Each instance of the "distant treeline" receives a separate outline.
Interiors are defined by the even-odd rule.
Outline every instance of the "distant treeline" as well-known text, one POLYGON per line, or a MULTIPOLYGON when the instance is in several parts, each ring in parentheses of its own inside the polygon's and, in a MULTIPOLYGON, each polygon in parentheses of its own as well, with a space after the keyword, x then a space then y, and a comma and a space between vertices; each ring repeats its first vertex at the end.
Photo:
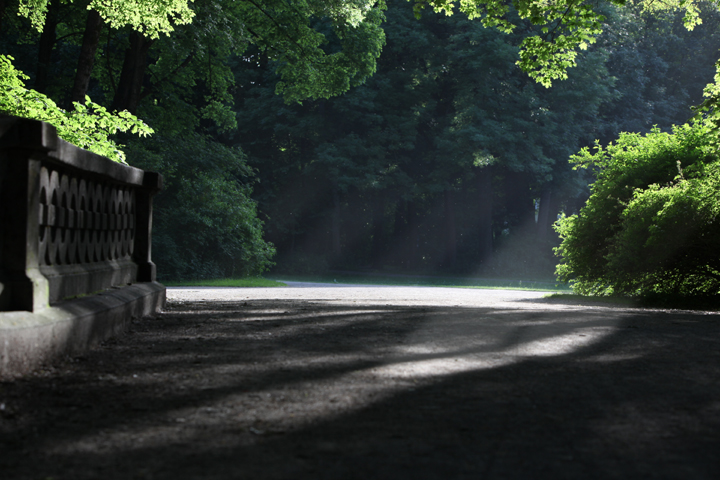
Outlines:
MULTIPOLYGON (((334 20, 322 15, 326 2, 266 2, 277 8, 259 10, 256 2, 197 0, 187 5, 194 16, 191 24, 175 24, 172 34, 155 36, 135 25, 106 21, 84 1, 49 0, 44 21, 36 25, 19 13, 27 2, 0 1, 0 51, 5 67, 0 74, 4 106, 16 101, 11 93, 32 89, 69 111, 88 94, 100 109, 129 111, 156 131, 151 137, 117 136, 129 164, 163 173, 166 187, 156 198, 153 251, 160 279, 206 278, 260 274, 275 261, 279 270, 298 272, 364 268, 412 273, 440 271, 508 276, 550 275, 556 262, 551 250, 558 240, 551 226, 559 214, 576 212, 588 198, 593 171, 573 171, 567 159, 585 146, 612 141, 621 131, 648 132, 654 124, 664 131, 692 116, 690 106, 701 102, 702 87, 712 80, 720 40, 718 11, 703 12, 703 24, 688 33, 679 14, 642 14, 631 7, 606 7, 607 27, 597 43, 590 46, 565 81, 555 81, 550 90, 539 85, 517 67, 519 43, 536 28, 523 21, 513 34, 501 34, 461 15, 426 14, 415 20, 411 1, 390 2, 386 11, 376 4, 355 27, 342 20, 358 13, 350 1, 334 20)), ((134 3, 114 2, 111 11, 122 17, 134 3)), ((87 121, 81 108, 73 122, 87 121)))
POLYGON ((608 26, 598 43, 589 49, 566 79, 547 89, 535 83, 515 65, 518 45, 527 32, 505 35, 458 16, 427 15, 417 22, 409 5, 391 2, 384 27, 387 39, 375 76, 339 98, 289 105, 273 94, 276 78, 259 51, 248 55, 245 69, 237 69, 238 134, 232 139, 243 147, 260 180, 254 190, 269 241, 278 249, 277 269, 289 272, 314 272, 331 268, 426 272, 434 271, 526 276, 551 275, 557 262, 551 251, 558 239, 551 226, 560 214, 577 212, 587 198, 592 172, 573 170, 567 159, 583 147, 613 141, 621 131, 647 132, 655 125, 665 130, 692 117, 691 105, 702 103, 702 88, 712 80, 720 40, 717 13, 704 14, 704 24, 688 33, 680 15, 648 16, 629 8, 607 11, 608 26))

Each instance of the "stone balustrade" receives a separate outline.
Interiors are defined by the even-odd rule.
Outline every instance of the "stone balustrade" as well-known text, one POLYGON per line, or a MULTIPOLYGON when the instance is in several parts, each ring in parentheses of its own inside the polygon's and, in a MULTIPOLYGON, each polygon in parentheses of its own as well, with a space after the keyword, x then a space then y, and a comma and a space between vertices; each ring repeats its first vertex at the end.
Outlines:
POLYGON ((159 174, 123 165, 70 144, 59 138, 54 127, 46 123, 0 115, 0 378, 22 374, 53 359, 78 353, 125 329, 133 318, 151 314, 160 310, 165 302, 165 287, 156 282, 156 269, 151 258, 152 198, 162 187, 162 178, 159 174))
POLYGON ((62 299, 91 293, 111 287, 155 280, 155 266, 151 260, 151 233, 152 197, 162 186, 162 177, 158 174, 123 165, 74 146, 58 138, 54 128, 46 123, 9 117, 0 117, 0 216, 2 228, 0 235, 0 311, 17 310, 36 311, 62 299))

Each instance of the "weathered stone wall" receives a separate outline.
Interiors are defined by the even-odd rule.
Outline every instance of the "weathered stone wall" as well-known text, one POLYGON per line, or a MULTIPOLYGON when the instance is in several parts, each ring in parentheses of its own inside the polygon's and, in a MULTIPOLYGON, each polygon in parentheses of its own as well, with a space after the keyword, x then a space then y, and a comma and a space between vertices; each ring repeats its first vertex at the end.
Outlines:
POLYGON ((134 316, 146 315, 159 310, 165 300, 165 288, 156 282, 156 270, 151 258, 152 198, 162 187, 162 177, 158 174, 123 165, 69 144, 58 137, 55 128, 43 122, 0 115, 0 377, 21 373, 61 355, 76 353, 122 330, 134 316))
POLYGON ((0 292, 0 311, 17 310, 35 311, 65 298, 88 294, 111 287, 155 280, 155 268, 150 257, 150 240, 152 197, 162 186, 162 176, 123 165, 74 146, 58 138, 53 127, 45 123, 2 116, 0 120, 0 200, 2 221, 0 265, 3 288, 0 292))

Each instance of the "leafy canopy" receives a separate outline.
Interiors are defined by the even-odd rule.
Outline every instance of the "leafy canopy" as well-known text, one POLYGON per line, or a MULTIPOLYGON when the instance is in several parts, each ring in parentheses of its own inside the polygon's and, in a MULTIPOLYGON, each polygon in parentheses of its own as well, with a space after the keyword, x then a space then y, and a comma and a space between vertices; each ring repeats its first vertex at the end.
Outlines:
MULTIPOLYGON (((10 56, 0 54, 0 112, 13 115, 45 121, 55 126, 62 138, 76 145, 120 162, 126 161, 121 146, 109 137, 119 131, 147 136, 154 131, 135 116, 126 111, 110 113, 105 107, 91 101, 87 95, 85 105, 78 102, 73 103, 74 110, 69 112, 62 109, 46 95, 25 87, 24 81, 30 78, 14 67, 10 56)), ((113 28, 129 26, 151 38, 158 38, 159 34, 173 32, 173 25, 190 23, 194 15, 186 0, 122 0, 110 2, 98 0, 92 0, 86 8, 97 10, 103 19, 113 28)), ((35 29, 41 32, 45 22, 49 0, 19 0, 18 14, 28 18, 35 29)))
MULTIPOLYGON (((511 22, 509 15, 511 4, 524 24, 529 22, 533 27, 534 34, 527 37, 521 42, 520 59, 517 64, 536 81, 547 87, 551 86, 553 80, 562 80, 567 78, 567 69, 576 65, 578 52, 587 49, 589 45, 595 43, 598 36, 603 30, 602 25, 606 18, 599 12, 603 3, 578 0, 497 0, 415 0, 415 12, 417 17, 425 7, 429 6, 436 12, 451 15, 457 10, 465 14, 471 19, 479 19, 484 26, 496 28, 508 34, 518 28, 527 29, 527 26, 511 22)), ((684 19, 686 27, 690 30, 702 22, 699 16, 699 0, 638 0, 644 9, 651 12, 685 10, 686 14, 684 19)), ((626 5, 627 0, 605 0, 610 4, 620 6, 626 5)))
POLYGON ((14 67, 10 56, 0 55, 0 112, 16 116, 35 119, 48 122, 56 127, 59 135, 65 140, 93 152, 124 163, 126 157, 118 144, 109 138, 118 131, 147 136, 154 131, 143 122, 126 111, 111 113, 104 107, 93 102, 87 96, 85 105, 74 102, 74 111, 66 111, 58 107, 55 102, 43 94, 25 87, 24 82, 28 77, 14 67))
POLYGON ((275 65, 275 69, 281 80, 276 86, 276 94, 282 94, 287 103, 296 103, 308 99, 325 99, 345 93, 351 88, 361 84, 376 71, 376 62, 385 43, 385 34, 381 26, 385 18, 383 14, 385 7, 384 1, 368 0, 302 0, 293 2, 291 8, 284 0, 236 1, 232 7, 249 35, 248 40, 259 48, 275 65))
MULTIPOLYGON (((87 6, 88 10, 96 10, 107 24, 114 29, 129 26, 151 38, 158 38, 160 33, 168 34, 174 30, 174 25, 189 24, 195 15, 187 0, 115 0, 111 1, 93 0, 87 6)), ((41 31, 45 21, 50 0, 20 0, 18 13, 29 19, 36 30, 41 31)), ((68 3, 73 3, 73 0, 64 0, 68 3)))
MULTIPOLYGON (((300 0, 290 5, 282 0, 244 0, 216 3, 225 18, 211 17, 200 28, 222 37, 221 29, 212 29, 214 19, 232 23, 232 28, 223 31, 239 49, 232 53, 238 54, 249 44, 255 44, 274 65, 280 79, 275 90, 289 103, 337 96, 366 81, 376 70, 376 62, 385 43, 383 27, 385 0, 300 0)), ((567 69, 576 64, 578 51, 587 48, 602 30, 603 16, 599 13, 600 5, 576 0, 514 0, 509 3, 502 0, 413 0, 416 16, 426 7, 447 15, 458 11, 488 27, 493 27, 507 33, 520 29, 536 32, 522 40, 518 65, 542 85, 550 86, 553 80, 567 78, 567 69)), ((3 58, 3 112, 54 122, 65 139, 120 160, 124 158, 119 148, 108 137, 117 131, 129 131, 146 135, 151 131, 145 124, 127 112, 110 113, 97 103, 76 104, 72 112, 64 112, 47 97, 24 86, 22 73, 13 68, 9 55, 3 58)), ((117 29, 127 26, 152 39, 174 31, 178 27, 191 23, 203 6, 188 0, 91 0, 86 8, 96 10, 110 27, 117 29)), ((233 82, 211 82, 213 94, 203 112, 203 118, 221 119, 230 129, 234 124, 219 85, 224 85, 227 92, 233 82)), ((670 0, 662 2, 643 0, 643 5, 648 11, 685 9, 685 24, 690 28, 700 23, 697 0, 670 0)), ((35 29, 42 30, 50 0, 19 0, 18 13, 28 18, 35 29)), ((709 91, 708 99, 701 109, 713 111, 719 94, 709 91)), ((188 47, 187 59, 199 55, 194 44, 188 47)), ((607 0, 609 4, 623 5, 626 0, 607 0)), ((152 68, 164 65, 164 56, 152 68)), ((171 66, 171 73, 179 67, 171 66)))

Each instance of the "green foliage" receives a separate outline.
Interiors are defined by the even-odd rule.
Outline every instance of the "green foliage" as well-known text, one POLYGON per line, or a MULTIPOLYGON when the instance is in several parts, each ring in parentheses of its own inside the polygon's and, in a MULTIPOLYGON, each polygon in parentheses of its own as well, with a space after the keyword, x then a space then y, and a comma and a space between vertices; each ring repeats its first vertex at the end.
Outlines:
POLYGON ((0 112, 4 114, 45 121, 55 126, 61 138, 80 147, 123 163, 125 162, 125 155, 121 147, 109 137, 118 132, 129 132, 143 136, 150 135, 154 131, 135 116, 126 111, 111 113, 104 107, 93 102, 87 96, 85 105, 75 102, 73 111, 68 112, 60 108, 49 97, 34 90, 26 88, 24 82, 28 77, 12 65, 13 57, 0 54, 0 112))
POLYGON ((250 196, 254 173, 246 164, 242 151, 222 145, 198 134, 187 133, 182 136, 165 137, 160 134, 142 143, 135 141, 128 146, 128 152, 135 165, 147 169, 163 171, 166 180, 165 189, 157 195, 155 202, 153 241, 153 259, 158 265, 159 279, 205 279, 223 277, 258 276, 271 265, 274 247, 262 239, 262 222, 257 218, 256 205, 250 196))
POLYGON ((698 122, 674 128, 672 135, 655 130, 648 135, 624 134, 607 148, 597 147, 594 153, 586 149, 572 159, 578 167, 597 169, 597 179, 591 188, 592 194, 580 213, 560 220, 556 228, 563 241, 555 252, 563 258, 556 271, 561 280, 574 282, 573 289, 580 294, 650 295, 655 294, 703 295, 720 293, 720 262, 715 249, 720 239, 720 229, 716 220, 720 209, 720 167, 708 124, 698 122))
MULTIPOLYGON (((521 44, 519 66, 540 84, 549 87, 554 80, 562 80, 567 78, 567 68, 575 66, 579 50, 586 50, 590 44, 595 43, 597 37, 602 31, 601 25, 605 18, 597 10, 597 6, 572 0, 549 2, 541 0, 512 0, 511 5, 521 21, 514 21, 510 15, 511 9, 507 2, 500 0, 463 0, 456 2, 449 0, 425 0, 415 2, 416 16, 426 3, 436 11, 451 15, 456 8, 471 19, 479 18, 485 27, 494 27, 505 33, 512 32, 525 21, 539 28, 539 32, 524 39, 521 44)), ((610 4, 624 4, 624 0, 609 0, 610 4)))
POLYGON ((375 72, 377 60, 385 43, 385 35, 382 28, 384 3, 373 0, 337 1, 306 0, 294 2, 291 9, 281 0, 266 0, 262 2, 237 2, 238 13, 251 32, 253 42, 274 64, 280 79, 276 87, 276 93, 283 95, 287 103, 299 102, 308 99, 328 98, 347 92, 350 88, 361 84, 375 72))
MULTIPOLYGON (((43 92, 59 103, 68 96, 88 5, 105 19, 88 90, 98 104, 75 105, 68 139, 114 155, 116 149, 91 132, 120 130, 119 118, 130 121, 124 129, 144 128, 135 118, 107 113, 101 105, 120 105, 148 121, 160 134, 145 145, 133 140, 129 162, 162 172, 169 181, 157 204, 156 252, 169 276, 222 276, 245 255, 253 272, 266 267, 271 250, 259 235, 259 222, 244 230, 234 228, 256 215, 249 199, 253 173, 246 168, 237 144, 262 168, 257 197, 274 239, 281 238, 287 251, 323 257, 324 265, 336 265, 328 252, 338 245, 329 233, 338 234, 345 260, 357 264, 415 257, 427 269, 438 265, 446 244, 443 198, 456 197, 457 237, 460 262, 470 266, 477 257, 479 213, 500 246, 508 231, 512 238, 524 223, 532 226, 538 197, 551 198, 548 225, 558 210, 576 211, 584 172, 573 172, 563 159, 594 139, 614 138, 621 129, 644 131, 656 121, 664 129, 672 122, 685 122, 683 107, 692 101, 696 84, 705 78, 704 58, 718 50, 715 33, 697 33, 689 40, 677 32, 678 16, 655 12, 653 18, 620 1, 591 2, 524 0, 431 0, 414 2, 417 14, 424 5, 444 14, 413 20, 410 3, 369 0, 257 0, 237 2, 230 0, 133 0, 54 3, 43 38, 54 42, 49 51, 25 18, 4 19, 3 48, 21 60, 22 71, 49 65, 53 81, 43 92), (543 85, 564 77, 551 91, 542 88, 516 67, 518 63, 543 85), (186 229, 198 230, 197 243, 186 238, 186 229), (236 238, 252 243, 243 254, 236 238), (607 32, 594 44, 602 26, 607 32), (197 158, 178 150, 180 145, 197 158)), ((20 0, 20 12, 38 28, 44 23, 47 0, 20 0)), ((37 116, 38 105, 52 105, 23 85, 11 95, 37 116)), ((688 13, 685 24, 698 24, 696 1, 663 2, 663 12, 679 6, 688 13)), ((519 246, 533 243, 534 227, 519 246)), ((19 85, 3 79, 7 92, 19 85)))
POLYGON ((271 280, 260 277, 246 277, 242 278, 226 278, 207 280, 164 281, 165 286, 199 286, 222 287, 249 288, 269 288, 284 287, 288 285, 279 281, 271 280))
POLYGON ((720 42, 720 31, 712 26, 720 22, 720 13, 712 8, 704 8, 702 13, 705 24, 691 31, 686 30, 680 13, 659 13, 651 15, 643 13, 641 9, 628 6, 607 11, 609 25, 596 46, 610 53, 607 63, 608 74, 616 78, 614 89, 616 100, 604 106, 599 113, 605 118, 594 138, 605 144, 615 140, 620 132, 648 133, 655 124, 663 130, 669 130, 670 125, 682 125, 693 115, 690 106, 701 103, 703 88, 712 80, 720 42))
POLYGON ((694 108, 696 114, 695 119, 704 119, 706 123, 712 126, 712 130, 711 134, 715 139, 717 144, 720 145, 720 60, 715 63, 716 70, 713 82, 708 84, 703 91, 704 101, 699 105, 694 108))
MULTIPOLYGON (((61 7, 74 13, 64 18, 83 18, 77 11, 86 8, 96 10, 109 28, 103 63, 95 65, 94 75, 99 81, 104 94, 111 99, 125 65, 121 56, 126 47, 128 28, 139 32, 156 46, 149 55, 148 75, 142 87, 142 97, 162 103, 158 109, 146 104, 145 111, 158 122, 164 121, 157 111, 166 110, 164 122, 153 126, 181 131, 190 123, 198 125, 205 120, 214 121, 222 132, 236 127, 231 105, 232 74, 227 60, 241 54, 250 43, 256 43, 274 63, 281 78, 277 90, 289 102, 338 95, 361 83, 375 71, 375 62, 384 43, 384 34, 381 28, 383 4, 376 6, 376 1, 298 1, 290 8, 281 1, 237 2, 222 0, 200 0, 191 8, 187 0, 126 0, 107 2, 93 0, 87 5, 64 1, 61 7), (326 50, 328 39, 339 39, 340 48, 333 51, 326 50), (184 115, 178 115, 177 107, 184 108, 184 115), (188 100, 199 105, 188 108, 188 100), (176 32, 173 38, 161 35, 176 32), (323 21, 329 25, 323 33, 323 21), (197 94, 204 102, 197 102, 197 94), (197 24, 189 25, 194 18, 197 24)), ((102 105, 88 101, 85 105, 74 105, 74 111, 65 112, 49 97, 24 86, 21 80, 28 78, 13 68, 8 58, 4 58, 2 83, 4 94, 2 108, 7 113, 48 121, 56 126, 64 139, 100 154, 124 161, 124 152, 107 137, 121 130, 145 135, 153 131, 129 112, 110 113, 102 105)), ((43 31, 49 4, 48 0, 21 0, 16 8, 18 14, 29 19, 33 29, 43 31)), ((73 44, 73 30, 82 26, 60 23, 49 28, 67 33, 61 37, 73 44)), ((22 30, 23 42, 32 41, 33 33, 22 30)), ((65 93, 68 89, 72 79, 65 78, 65 93)), ((15 25, 23 30, 28 26, 15 25)))
POLYGON ((658 293, 670 292, 685 295, 703 295, 720 293, 720 259, 717 254, 717 246, 720 239, 720 162, 715 161, 700 172, 684 172, 697 178, 681 178, 675 183, 666 187, 651 185, 647 190, 636 193, 623 213, 622 228, 617 237, 617 246, 609 260, 609 268, 624 275, 619 290, 658 293))
POLYGON ((692 30, 697 26, 703 23, 700 15, 700 6, 707 2, 696 0, 664 0, 660 1, 652 0, 643 0, 638 2, 645 11, 655 13, 684 11, 683 22, 688 30, 692 30))
MULTIPOLYGON (((95 9, 111 28, 118 28, 129 26, 151 38, 158 38, 161 33, 168 34, 174 30, 173 25, 189 24, 195 15, 187 0, 117 0, 111 1, 91 0, 87 6, 88 10, 95 9)), ((41 31, 46 18, 49 0, 20 0, 18 10, 19 15, 27 17, 36 30, 41 31)), ((74 0, 66 0, 70 3, 74 0)))
POLYGON ((443 269, 476 269, 487 249, 480 253, 478 231, 492 229, 498 246, 508 228, 514 236, 522 223, 530 223, 526 241, 507 242, 501 259, 482 268, 488 272, 544 271, 550 276, 554 265, 548 245, 536 238, 534 201, 543 189, 552 189, 556 209, 547 218, 553 218, 566 199, 576 197, 585 184, 564 159, 592 141, 603 120, 598 113, 602 104, 614 100, 614 82, 605 67, 606 52, 587 50, 567 81, 548 90, 530 80, 515 64, 522 33, 503 34, 462 16, 428 15, 416 21, 408 4, 392 3, 386 12, 387 43, 374 76, 341 97, 289 106, 273 95, 274 86, 271 68, 250 63, 236 73, 239 132, 234 141, 242 144, 262 179, 255 192, 266 222, 268 237, 279 247, 278 268, 296 271, 332 267, 357 268, 371 264, 418 271, 435 271, 443 261, 446 242, 442 207, 446 190, 456 197, 458 262, 443 269), (491 176, 489 190, 479 191, 478 175, 491 176), (524 249, 525 245, 541 245, 547 255, 524 249), (479 218, 480 208, 490 211, 479 218))
MULTIPOLYGON (((579 52, 587 49, 603 31, 606 18, 602 11, 609 6, 621 6, 639 4, 644 11, 658 13, 684 11, 684 23, 687 29, 691 30, 702 22, 700 15, 700 2, 696 0, 640 0, 636 3, 623 0, 607 0, 603 2, 588 2, 572 0, 549 1, 541 0, 513 0, 509 2, 502 0, 414 0, 415 14, 419 17, 421 11, 427 5, 437 12, 451 15, 457 10, 467 15, 469 19, 479 18, 484 26, 496 28, 505 33, 527 28, 528 23, 536 27, 537 31, 522 41, 517 65, 539 83, 547 87, 551 86, 553 81, 567 79, 567 69, 576 66, 579 52), (511 14, 514 9, 520 20, 514 21, 511 14)), ((717 9, 717 4, 711 8, 717 9)))

